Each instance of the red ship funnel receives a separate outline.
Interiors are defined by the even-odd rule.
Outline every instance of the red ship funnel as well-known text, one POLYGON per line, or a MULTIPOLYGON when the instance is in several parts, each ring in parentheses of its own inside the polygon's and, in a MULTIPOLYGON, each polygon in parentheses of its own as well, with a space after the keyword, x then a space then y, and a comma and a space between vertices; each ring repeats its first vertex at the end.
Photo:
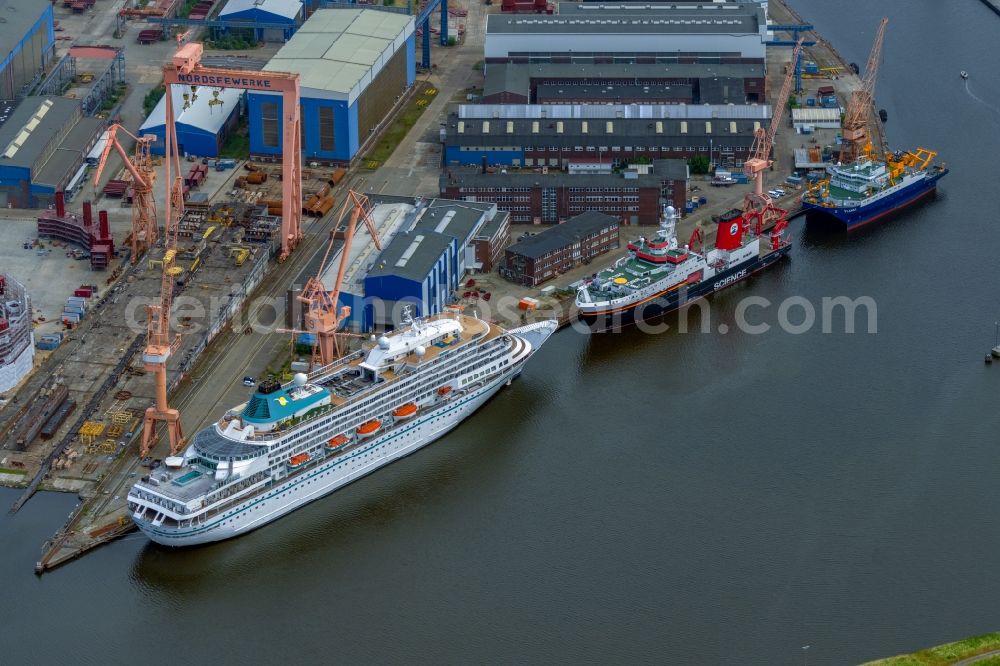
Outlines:
POLYGON ((735 209, 723 214, 719 217, 715 245, 715 247, 720 250, 731 251, 742 247, 742 237, 744 230, 744 222, 742 214, 739 210, 735 209))
POLYGON ((61 218, 65 217, 65 208, 64 191, 57 191, 55 194, 55 199, 56 213, 57 217, 61 218))
POLYGON ((84 227, 89 228, 92 224, 92 205, 91 201, 83 201, 83 223, 84 227))

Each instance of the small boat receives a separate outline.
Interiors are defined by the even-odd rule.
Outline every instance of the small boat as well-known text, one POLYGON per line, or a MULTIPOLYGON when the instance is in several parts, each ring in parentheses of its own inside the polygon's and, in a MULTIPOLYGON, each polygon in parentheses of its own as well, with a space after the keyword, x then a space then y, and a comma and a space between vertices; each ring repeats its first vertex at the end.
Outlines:
POLYGON ((294 455, 289 459, 287 464, 290 469, 294 469, 299 468, 306 464, 312 457, 307 453, 300 453, 294 455))
POLYGON ((345 434, 340 434, 335 437, 330 439, 326 444, 325 447, 327 451, 333 451, 338 449, 342 447, 347 444, 350 440, 345 434))
POLYGON ((964 70, 963 69, 960 73, 961 78, 963 79, 967 79, 968 77, 968 73, 964 70))
POLYGON ((990 353, 995 358, 1000 359, 1000 322, 995 322, 995 344, 990 353))
POLYGON ((412 417, 417 413, 418 409, 416 404, 412 402, 403 405, 395 409, 391 415, 398 420, 404 420, 412 417))
POLYGON ((439 396, 447 396, 451 392, 452 388, 450 385, 446 385, 439 388, 437 392, 439 396))
POLYGON ((357 428, 358 437, 366 438, 372 436, 380 430, 382 425, 380 420, 374 419, 363 424, 357 428))

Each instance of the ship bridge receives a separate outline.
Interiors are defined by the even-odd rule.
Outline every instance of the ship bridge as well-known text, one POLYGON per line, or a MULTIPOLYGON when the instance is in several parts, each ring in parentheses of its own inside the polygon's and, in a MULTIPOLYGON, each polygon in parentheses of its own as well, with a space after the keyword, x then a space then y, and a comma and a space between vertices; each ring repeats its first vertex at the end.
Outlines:
POLYGON ((431 348, 445 348, 462 340, 463 326, 457 319, 447 318, 439 318, 419 324, 413 323, 405 331, 389 336, 381 336, 374 348, 369 351, 365 361, 360 364, 362 368, 374 372, 403 361, 412 353, 422 359, 431 348))

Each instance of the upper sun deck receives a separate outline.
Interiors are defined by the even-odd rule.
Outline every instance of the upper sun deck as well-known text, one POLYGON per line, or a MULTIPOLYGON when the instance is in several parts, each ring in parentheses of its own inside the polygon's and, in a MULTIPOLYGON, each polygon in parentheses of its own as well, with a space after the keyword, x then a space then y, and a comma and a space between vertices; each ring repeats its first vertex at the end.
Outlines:
POLYGON ((500 327, 471 316, 457 313, 447 313, 422 319, 414 325, 386 334, 364 348, 314 372, 308 378, 308 383, 298 386, 293 382, 281 387, 276 396, 291 395, 296 391, 305 391, 311 396, 324 397, 323 404, 309 405, 303 415, 297 408, 302 401, 294 401, 298 417, 287 414, 290 408, 277 410, 287 418, 274 422, 274 427, 265 433, 258 427, 248 433, 246 426, 256 426, 252 419, 243 418, 257 395, 248 403, 229 411, 216 425, 217 431, 223 438, 254 442, 275 439, 327 412, 349 406, 376 388, 383 388, 427 364, 474 343, 482 344, 505 333, 500 327))

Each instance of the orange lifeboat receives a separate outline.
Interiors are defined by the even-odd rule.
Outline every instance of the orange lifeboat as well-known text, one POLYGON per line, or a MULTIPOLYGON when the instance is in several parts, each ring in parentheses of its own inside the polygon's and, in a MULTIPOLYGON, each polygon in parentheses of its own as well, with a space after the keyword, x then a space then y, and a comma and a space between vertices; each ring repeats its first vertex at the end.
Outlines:
POLYGON ((418 409, 415 403, 409 402, 397 408, 393 411, 393 417, 399 420, 407 419, 412 417, 417 413, 418 409))
POLYGON ((301 467, 307 463, 311 458, 310 454, 304 453, 300 453, 292 456, 288 461, 288 467, 291 469, 295 469, 301 467))
POLYGON ((382 425, 378 419, 374 419, 363 424, 357 428, 357 432, 360 437, 364 438, 372 436, 380 430, 382 425))
POLYGON ((345 434, 340 434, 335 437, 331 439, 326 443, 325 447, 327 451, 333 451, 342 447, 349 442, 349 438, 345 434))
POLYGON ((439 396, 446 396, 452 391, 452 387, 450 385, 446 385, 439 388, 437 392, 439 396))

